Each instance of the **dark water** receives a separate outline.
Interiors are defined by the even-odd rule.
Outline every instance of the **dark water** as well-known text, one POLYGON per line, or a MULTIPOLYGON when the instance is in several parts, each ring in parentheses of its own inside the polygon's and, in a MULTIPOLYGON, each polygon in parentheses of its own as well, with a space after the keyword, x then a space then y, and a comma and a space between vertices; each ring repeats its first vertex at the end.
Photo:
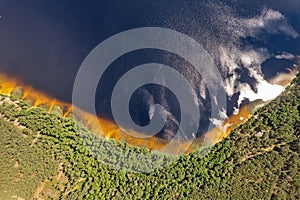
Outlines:
MULTIPOLYGON (((253 3, 253 0, 238 1, 234 0, 218 1, 180 0, 133 0, 129 1, 119 0, 104 1, 100 0, 80 0, 76 1, 56 0, 49 1, 33 0, 25 0, 21 1, 13 0, 0 0, 0 71, 14 76, 33 86, 38 89, 64 101, 71 102, 73 84, 78 70, 82 62, 92 49, 110 36, 129 29, 148 26, 157 26, 173 29, 189 35, 198 41, 213 57, 225 79, 238 75, 237 83, 248 83, 255 92, 257 83, 257 78, 250 76, 249 67, 235 59, 231 59, 240 67, 232 71, 228 71, 220 59, 220 46, 230 50, 235 47, 246 52, 252 50, 259 53, 261 49, 267 50, 269 56, 260 63, 251 62, 253 66, 261 64, 261 71, 266 79, 270 79, 280 72, 284 72, 293 66, 296 58, 290 59, 277 59, 273 56, 286 52, 295 55, 300 55, 300 38, 293 33, 288 36, 287 26, 300 34, 300 0, 266 0, 253 3), (281 13, 286 19, 265 20, 265 28, 253 27, 254 26, 244 27, 242 19, 258 18, 265 12, 273 15, 275 11, 281 13), (245 32, 244 37, 238 34, 245 32), (237 20, 234 24, 228 23, 237 20), (238 29, 240 33, 234 33, 238 29)), ((200 94, 201 75, 194 72, 192 66, 181 58, 170 53, 157 50, 149 49, 136 51, 122 56, 112 64, 100 82, 96 97, 96 107, 99 115, 111 119, 110 100, 112 89, 117 80, 127 71, 140 64, 154 62, 162 63, 171 66, 180 71, 192 82, 198 98, 202 103, 200 107, 201 113, 200 126, 197 136, 207 131, 210 114, 210 97, 203 98, 200 94)), ((169 118, 165 127, 160 133, 161 137, 169 138, 178 128, 179 119, 181 114, 179 103, 173 93, 166 88, 156 85, 148 85, 142 87, 134 93, 131 100, 130 108, 132 119, 138 124, 144 126, 150 122, 149 113, 150 104, 155 103, 166 105, 173 118, 169 118)), ((233 114, 233 107, 238 107, 237 102, 240 90, 228 97, 227 115, 233 114)), ((235 50, 228 54, 236 54, 235 50)))

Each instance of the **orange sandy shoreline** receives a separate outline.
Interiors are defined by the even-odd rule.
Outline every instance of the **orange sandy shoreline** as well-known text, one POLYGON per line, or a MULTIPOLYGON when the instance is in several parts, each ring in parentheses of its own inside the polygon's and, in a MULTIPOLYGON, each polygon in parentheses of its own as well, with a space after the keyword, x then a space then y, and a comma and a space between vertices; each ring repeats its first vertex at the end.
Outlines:
MULTIPOLYGON (((49 114, 55 106, 59 106, 62 109, 64 117, 72 117, 71 113, 76 113, 76 118, 93 133, 100 136, 117 140, 118 141, 123 141, 135 146, 143 146, 151 150, 160 150, 169 142, 167 141, 156 137, 144 138, 137 138, 129 135, 121 131, 121 129, 113 122, 103 118, 95 116, 76 107, 69 103, 61 101, 31 87, 11 77, 4 74, 0 74, 0 94, 7 95, 11 95, 14 90, 21 87, 23 92, 22 100, 28 100, 32 102, 33 107, 43 106, 48 110, 49 114), (102 128, 100 130, 99 124, 102 128)), ((220 141, 224 138, 236 127, 244 122, 251 117, 251 110, 246 106, 239 110, 238 114, 233 115, 226 119, 221 127, 217 127, 206 133, 204 137, 196 139, 195 141, 184 141, 178 145, 178 143, 175 145, 168 148, 168 153, 178 154, 179 152, 183 152, 187 153, 199 148, 199 142, 205 140, 205 143, 214 144, 220 141)))

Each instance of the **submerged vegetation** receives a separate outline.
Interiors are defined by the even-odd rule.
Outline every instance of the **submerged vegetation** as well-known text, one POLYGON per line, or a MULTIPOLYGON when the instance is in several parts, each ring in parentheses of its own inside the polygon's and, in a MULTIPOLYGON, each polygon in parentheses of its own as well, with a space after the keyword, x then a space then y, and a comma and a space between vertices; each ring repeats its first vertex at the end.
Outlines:
MULTIPOLYGON (((0 110, 0 143, 1 147, 0 158, 0 199, 32 198, 53 199, 299 199, 300 189, 299 165, 300 107, 300 77, 298 73, 298 76, 282 95, 267 105, 257 110, 247 122, 233 130, 229 136, 214 146, 210 152, 204 157, 200 157, 197 151, 181 157, 170 165, 146 174, 126 172, 112 168, 102 162, 105 158, 98 158, 102 151, 111 151, 112 158, 106 159, 113 165, 121 165, 123 161, 119 158, 123 157, 115 146, 123 149, 123 153, 130 158, 132 152, 143 154, 150 152, 145 148, 134 147, 124 143, 95 136, 72 118, 66 118, 61 115, 58 108, 50 113, 42 108, 33 108, 26 103, 18 100, 18 95, 8 97, 2 96, 0 110)), ((155 157, 163 163, 170 159, 166 154, 148 154, 155 157)), ((135 169, 138 160, 132 159, 127 168, 135 169)), ((148 157, 144 167, 151 165, 148 157)))

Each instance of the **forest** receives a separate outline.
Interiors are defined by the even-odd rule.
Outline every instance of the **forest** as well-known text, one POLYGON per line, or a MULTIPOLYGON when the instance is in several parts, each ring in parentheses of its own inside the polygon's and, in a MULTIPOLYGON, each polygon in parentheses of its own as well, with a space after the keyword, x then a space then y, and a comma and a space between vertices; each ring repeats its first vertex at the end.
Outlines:
POLYGON ((151 153, 145 148, 131 146, 125 143, 109 140, 95 135, 89 131, 79 122, 71 118, 63 117, 58 107, 50 113, 42 107, 35 108, 25 101, 21 101, 17 90, 9 96, 0 96, 0 148, 0 199, 147 199, 300 199, 299 159, 300 143, 300 74, 294 80, 279 97, 255 111, 249 120, 232 131, 230 135, 213 147, 210 152, 203 157, 199 156, 199 150, 182 156, 170 165, 148 173, 137 173, 119 170, 102 162, 105 161, 115 166, 124 164, 121 158, 128 157, 131 161, 125 168, 135 170, 138 163, 143 163, 142 169, 152 168, 151 158, 156 159, 162 166, 172 158, 168 154, 151 153), (109 159, 104 157, 98 158, 102 151, 108 152, 112 155, 109 159), (133 153, 144 155, 138 158, 134 157, 133 153))

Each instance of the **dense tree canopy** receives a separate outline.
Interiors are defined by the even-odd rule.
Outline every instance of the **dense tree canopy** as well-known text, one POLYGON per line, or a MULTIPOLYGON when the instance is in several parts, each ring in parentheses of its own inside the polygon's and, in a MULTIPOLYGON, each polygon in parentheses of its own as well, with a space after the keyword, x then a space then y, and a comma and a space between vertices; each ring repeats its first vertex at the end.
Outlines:
MULTIPOLYGON (((1 136, 0 143, 1 148, 0 157, 0 199, 12 199, 16 197, 28 199, 42 197, 46 199, 299 199, 300 178, 298 173, 300 164, 299 153, 300 119, 299 115, 300 105, 300 79, 299 75, 282 95, 267 105, 257 110, 248 121, 234 130, 226 139, 215 145, 211 151, 204 157, 200 157, 197 151, 181 157, 169 166, 146 174, 138 173, 132 173, 114 169, 103 163, 106 158, 96 158, 103 151, 110 151, 114 157, 108 160, 116 165, 123 164, 117 149, 112 147, 124 148, 127 157, 131 158, 131 152, 157 157, 162 163, 171 158, 167 155, 161 154, 149 154, 147 149, 130 146, 124 143, 99 137, 89 132, 79 123, 70 118, 65 118, 58 112, 49 113, 42 108, 32 108, 26 103, 18 100, 17 92, 13 99, 2 96, 0 110, 0 132, 1 136)), ((127 167, 134 169, 138 161, 133 159, 127 167)), ((150 166, 149 157, 146 158, 144 167, 150 166)))

